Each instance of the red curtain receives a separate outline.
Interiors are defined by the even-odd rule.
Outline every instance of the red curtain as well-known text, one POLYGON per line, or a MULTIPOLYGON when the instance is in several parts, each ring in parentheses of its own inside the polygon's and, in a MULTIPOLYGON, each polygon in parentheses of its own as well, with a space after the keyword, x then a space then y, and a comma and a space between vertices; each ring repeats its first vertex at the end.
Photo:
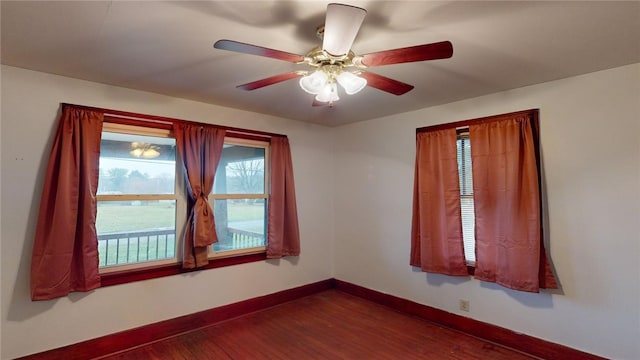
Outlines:
POLYGON ((411 258, 409 263, 413 266, 420 267, 423 271, 451 275, 468 275, 464 254, 462 231, 460 195, 456 146, 457 137, 455 128, 417 133, 412 229, 411 258))
POLYGON ((214 213, 208 201, 208 197, 212 190, 216 169, 220 160, 224 143, 225 131, 224 129, 187 124, 174 124, 174 132, 177 148, 183 162, 187 179, 188 194, 189 198, 188 205, 188 218, 183 240, 183 268, 196 268, 208 264, 208 246, 218 241, 215 229, 214 213))
POLYGON ((476 234, 476 260, 475 277, 481 280, 495 282, 506 287, 523 291, 538 292, 540 287, 547 288, 558 288, 551 272, 542 239, 541 201, 539 181, 537 145, 537 119, 534 112, 524 112, 509 116, 492 118, 469 126, 472 162, 476 234))
POLYGON ((270 147, 271 158, 270 173, 271 192, 269 197, 268 212, 268 231, 267 258, 280 258, 284 256, 298 256, 300 252, 300 243, 293 170, 288 137, 272 137, 270 147))
POLYGON ((78 109, 64 105, 62 111, 46 171, 33 249, 31 267, 31 300, 46 300, 64 296, 73 291, 89 291, 100 287, 99 264, 95 223, 97 208, 96 195, 98 182, 100 149, 103 116, 101 112, 78 109))

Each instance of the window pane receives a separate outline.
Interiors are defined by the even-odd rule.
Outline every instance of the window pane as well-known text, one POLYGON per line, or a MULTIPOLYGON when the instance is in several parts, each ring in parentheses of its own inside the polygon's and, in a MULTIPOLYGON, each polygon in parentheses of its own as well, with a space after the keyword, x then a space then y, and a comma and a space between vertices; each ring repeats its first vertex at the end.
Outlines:
POLYGON ((472 196, 464 197, 461 197, 461 213, 462 217, 463 239, 465 255, 467 262, 475 263, 475 226, 474 203, 472 196))
POLYGON ((175 194, 175 173, 176 169, 175 156, 175 139, 159 137, 117 133, 103 132, 99 167, 100 171, 98 190, 98 195, 121 194, 175 194))
POLYGON ((214 209, 218 241, 214 246, 214 251, 218 252, 251 248, 265 246, 266 242, 265 226, 266 203, 266 199, 235 199, 231 200, 214 200, 214 209))
POLYGON ((101 267, 174 258, 176 246, 175 233, 176 200, 152 200, 148 201, 98 201, 96 225, 98 236, 99 263, 101 267))
POLYGON ((225 144, 223 150, 221 159, 217 169, 214 184, 214 194, 263 194, 265 191, 265 149, 260 147, 256 147, 225 144))
POLYGON ((471 146, 468 134, 463 134, 458 137, 457 144, 457 154, 459 178, 460 183, 461 205, 461 213, 463 233, 463 238, 465 257, 469 265, 475 264, 475 221, 473 191, 472 166, 471 153, 471 146))
POLYGON ((460 180, 460 189, 461 195, 473 195, 472 169, 471 150, 470 142, 468 136, 460 136, 457 141, 457 152, 458 168, 460 180))

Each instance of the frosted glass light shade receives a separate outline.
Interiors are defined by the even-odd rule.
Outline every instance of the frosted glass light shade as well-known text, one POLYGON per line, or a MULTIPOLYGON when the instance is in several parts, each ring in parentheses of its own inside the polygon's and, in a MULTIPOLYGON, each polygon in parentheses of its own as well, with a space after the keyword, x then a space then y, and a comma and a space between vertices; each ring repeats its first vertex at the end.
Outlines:
POLYGON ((302 77, 299 82, 301 88, 306 92, 312 94, 319 94, 323 89, 327 83, 328 77, 326 73, 322 70, 318 70, 307 76, 302 77))
POLYGON ((339 84, 343 87, 345 91, 348 95, 352 95, 362 90, 367 84, 366 79, 359 77, 354 74, 350 72, 342 72, 337 76, 337 80, 339 84))
POLYGON ((326 84, 322 90, 315 98, 317 101, 322 102, 329 102, 338 101, 339 99, 337 92, 337 86, 335 82, 331 82, 333 83, 326 84))

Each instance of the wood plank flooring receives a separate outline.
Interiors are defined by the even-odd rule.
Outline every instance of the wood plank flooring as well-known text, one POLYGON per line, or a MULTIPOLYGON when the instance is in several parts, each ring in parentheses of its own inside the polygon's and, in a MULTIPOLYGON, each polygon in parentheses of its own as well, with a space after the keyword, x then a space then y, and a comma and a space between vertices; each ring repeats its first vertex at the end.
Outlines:
POLYGON ((112 360, 155 359, 169 360, 230 359, 376 359, 436 359, 469 360, 478 359, 513 360, 536 359, 521 353, 492 344, 450 329, 443 328, 418 318, 403 314, 381 305, 335 290, 329 290, 261 311, 121 353, 102 358, 112 360))

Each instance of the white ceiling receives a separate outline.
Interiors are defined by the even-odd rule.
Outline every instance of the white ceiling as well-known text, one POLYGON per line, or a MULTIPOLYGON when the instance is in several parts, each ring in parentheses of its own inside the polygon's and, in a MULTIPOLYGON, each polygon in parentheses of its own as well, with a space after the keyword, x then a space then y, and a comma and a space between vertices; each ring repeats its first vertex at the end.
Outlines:
POLYGON ((504 2, 470 1, 350 1, 346 2, 369 10, 352 50, 357 54, 448 40, 453 43, 454 55, 449 59, 375 67, 370 71, 414 85, 415 89, 402 96, 395 96, 369 87, 354 96, 343 95, 333 108, 311 106, 313 96, 301 91, 295 79, 253 91, 238 90, 234 86, 294 70, 307 70, 303 66, 272 59, 215 49, 211 46, 217 39, 229 39, 303 55, 321 42, 315 37, 315 28, 323 23, 327 2, 311 1, 184 1, 169 2, 79 1, 59 2, 1 1, 1 56, 3 64, 214 104, 332 126, 389 115, 580 74, 640 62, 640 2, 552 2, 532 1, 504 2))

